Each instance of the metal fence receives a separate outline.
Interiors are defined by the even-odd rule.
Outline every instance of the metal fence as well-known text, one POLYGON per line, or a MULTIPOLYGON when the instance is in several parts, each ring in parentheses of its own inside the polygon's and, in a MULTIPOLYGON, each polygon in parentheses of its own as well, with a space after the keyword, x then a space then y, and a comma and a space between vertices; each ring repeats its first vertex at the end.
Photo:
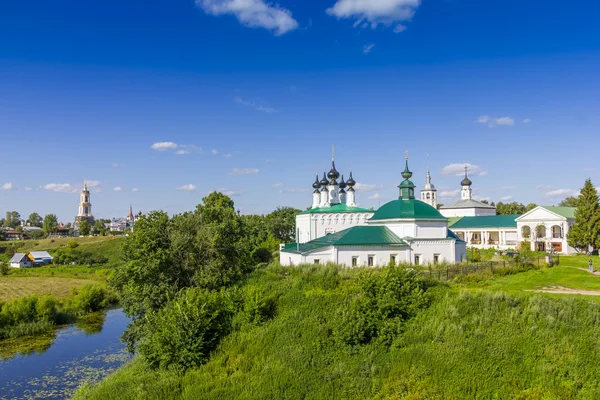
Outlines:
POLYGON ((492 261, 468 262, 457 264, 451 264, 437 268, 430 265, 428 269, 424 269, 420 272, 432 279, 436 279, 440 281, 448 281, 462 275, 466 275, 487 272, 494 274, 500 273, 505 274, 520 272, 533 268, 537 269, 546 266, 559 265, 560 259, 558 255, 549 255, 523 259, 514 260, 492 261))

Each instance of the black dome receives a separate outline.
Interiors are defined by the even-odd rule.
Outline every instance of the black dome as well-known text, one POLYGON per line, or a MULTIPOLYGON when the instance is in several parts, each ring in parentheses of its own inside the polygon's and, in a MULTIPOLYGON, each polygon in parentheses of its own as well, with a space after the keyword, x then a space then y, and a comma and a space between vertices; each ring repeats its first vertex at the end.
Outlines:
POLYGON ((461 185, 464 186, 471 186, 472 182, 468 177, 466 177, 461 181, 461 185))
POLYGON ((318 175, 316 175, 316 179, 312 186, 315 189, 319 189, 321 185, 318 178, 318 175))
POLYGON ((353 178, 352 172, 350 173, 350 177, 346 182, 347 186, 351 188, 356 184, 355 180, 353 178))
POLYGON ((335 167, 335 164, 332 160, 332 165, 331 169, 327 175, 328 178, 332 181, 333 181, 337 180, 340 176, 339 172, 337 171, 335 167))
POLYGON ((327 186, 329 182, 326 177, 326 176, 324 171, 323 178, 320 182, 320 185, 323 186, 327 186))
POLYGON ((341 183, 340 181, 339 187, 341 190, 345 189, 347 186, 346 182, 344 180, 343 175, 342 173, 341 179, 341 183))

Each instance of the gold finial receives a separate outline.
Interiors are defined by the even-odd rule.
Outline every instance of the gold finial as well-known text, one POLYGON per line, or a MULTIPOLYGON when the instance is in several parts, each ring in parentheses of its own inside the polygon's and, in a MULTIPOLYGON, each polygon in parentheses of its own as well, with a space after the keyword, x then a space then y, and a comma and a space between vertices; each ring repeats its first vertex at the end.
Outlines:
POLYGON ((406 150, 406 160, 408 160, 408 154, 409 154, 408 150, 406 150))

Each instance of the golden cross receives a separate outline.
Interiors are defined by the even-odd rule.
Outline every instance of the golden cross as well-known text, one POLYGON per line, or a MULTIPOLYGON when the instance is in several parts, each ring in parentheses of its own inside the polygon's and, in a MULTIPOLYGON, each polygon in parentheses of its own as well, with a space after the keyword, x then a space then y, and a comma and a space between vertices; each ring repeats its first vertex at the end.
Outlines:
POLYGON ((408 160, 408 153, 409 153, 407 149, 406 151, 406 160, 408 160))

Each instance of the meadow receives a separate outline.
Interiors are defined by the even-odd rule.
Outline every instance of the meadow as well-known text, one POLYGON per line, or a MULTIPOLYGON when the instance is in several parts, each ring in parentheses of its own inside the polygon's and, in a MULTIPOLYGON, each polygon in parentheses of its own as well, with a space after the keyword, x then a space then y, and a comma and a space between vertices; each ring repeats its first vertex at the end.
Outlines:
POLYGON ((64 298, 72 294, 73 289, 77 289, 87 284, 99 283, 97 281, 88 279, 58 278, 60 277, 20 277, 8 276, 6 277, 0 277, 0 302, 5 302, 11 300, 36 294, 43 295, 49 295, 58 298, 64 298))
MULTIPOLYGON (((579 263, 566 258, 556 267, 503 276, 468 277, 449 284, 426 281, 427 305, 421 304, 416 313, 401 320, 386 318, 395 301, 386 293, 363 314, 356 314, 357 305, 372 292, 372 287, 363 285, 365 271, 322 266, 281 267, 274 265, 254 271, 241 285, 264 297, 276 299, 273 315, 262 322, 241 324, 221 341, 205 364, 182 373, 167 369, 152 369, 140 356, 96 386, 84 386, 77 395, 80 399, 391 399, 600 399, 600 305, 593 296, 552 295, 530 291, 551 285, 597 290, 600 278, 568 265, 579 263), (365 330, 363 322, 372 317, 368 310, 375 310, 382 325, 374 330, 365 330), (379 336, 363 341, 366 331, 379 336)), ((367 274, 387 274, 384 267, 367 274)))

